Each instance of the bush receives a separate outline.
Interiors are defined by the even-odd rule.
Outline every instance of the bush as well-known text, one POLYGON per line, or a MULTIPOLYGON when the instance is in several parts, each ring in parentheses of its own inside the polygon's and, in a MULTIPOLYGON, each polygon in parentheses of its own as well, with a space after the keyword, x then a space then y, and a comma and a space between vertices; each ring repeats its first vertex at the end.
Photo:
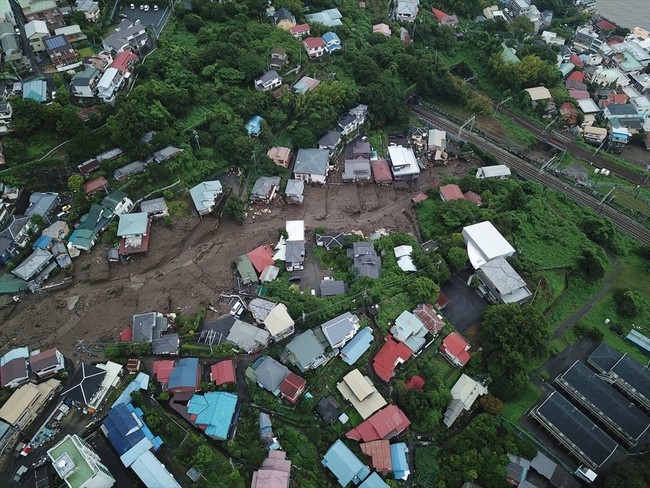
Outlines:
POLYGON ((246 218, 244 202, 243 203, 242 199, 236 196, 230 196, 227 201, 224 208, 224 214, 232 219, 240 225, 244 223, 246 218))
POLYGON ((579 323, 574 326, 574 331, 576 336, 580 338, 586 337, 598 342, 603 340, 604 336, 603 332, 595 327, 590 325, 586 325, 581 323, 579 323))
POLYGON ((622 317, 631 318, 638 316, 642 309, 645 301, 644 295, 635 291, 627 289, 619 289, 614 292, 614 298, 617 313, 622 317))

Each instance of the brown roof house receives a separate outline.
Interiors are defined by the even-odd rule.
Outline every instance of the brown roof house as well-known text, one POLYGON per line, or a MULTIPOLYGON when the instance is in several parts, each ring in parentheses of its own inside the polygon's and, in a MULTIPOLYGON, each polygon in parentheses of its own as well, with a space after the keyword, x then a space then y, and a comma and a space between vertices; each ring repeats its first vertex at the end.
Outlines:
POLYGON ((65 358, 55 347, 41 352, 39 351, 32 353, 29 359, 30 368, 32 373, 39 381, 50 377, 65 369, 65 358))

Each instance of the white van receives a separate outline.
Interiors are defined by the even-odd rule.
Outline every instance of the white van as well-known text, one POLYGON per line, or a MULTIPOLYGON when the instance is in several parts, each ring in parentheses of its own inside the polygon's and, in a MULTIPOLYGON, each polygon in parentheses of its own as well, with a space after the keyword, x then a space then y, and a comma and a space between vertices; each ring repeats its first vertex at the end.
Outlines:
POLYGON ((239 317, 243 312, 243 308, 244 308, 241 302, 237 300, 237 303, 231 308, 230 313, 232 315, 236 317, 239 317))

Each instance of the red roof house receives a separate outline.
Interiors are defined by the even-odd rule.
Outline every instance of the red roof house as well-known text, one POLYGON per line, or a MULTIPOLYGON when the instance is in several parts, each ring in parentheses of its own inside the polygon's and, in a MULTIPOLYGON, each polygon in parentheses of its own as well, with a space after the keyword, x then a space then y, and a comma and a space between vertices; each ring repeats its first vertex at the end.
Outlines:
POLYGON ((465 200, 469 201, 475 204, 480 207, 483 204, 482 199, 480 195, 472 191, 468 191, 463 194, 465 200))
POLYGON ((627 103, 629 98, 627 94, 623 93, 613 93, 615 94, 610 94, 607 99, 607 101, 611 104, 623 104, 627 103))
POLYGON ((454 27, 459 23, 458 19, 456 15, 449 15, 436 8, 432 8, 432 12, 441 24, 454 27))
POLYGON ((574 81, 582 83, 584 82, 584 74, 580 71, 574 71, 567 77, 567 81, 574 81))
POLYGON ((402 411, 395 405, 391 404, 376 413, 353 429, 346 433, 347 438, 354 440, 367 442, 380 439, 389 440, 399 435, 409 427, 410 421, 402 411))
POLYGON ((387 335, 385 344, 373 359, 373 367, 378 376, 382 379, 387 382, 394 376, 395 367, 409 359, 414 352, 404 343, 395 341, 391 335, 387 335))
POLYGON ((453 332, 444 339, 440 347, 440 352, 453 364, 460 367, 466 365, 470 358, 469 350, 470 346, 458 333, 453 332))
POLYGON ((443 310, 451 301, 447 295, 442 292, 441 291, 435 304, 435 305, 439 310, 443 310))
POLYGON ((409 379, 405 384, 407 390, 418 390, 422 391, 425 384, 425 380, 422 376, 418 375, 415 375, 409 379))
POLYGON ((392 469, 392 465, 389 440, 377 440, 360 444, 360 447, 363 453, 371 457, 370 463, 371 467, 383 474, 389 473, 392 469))
POLYGON ((387 160, 377 160, 371 162, 371 168, 373 176, 375 183, 380 184, 392 184, 392 174, 387 160))
POLYGON ((326 51, 326 44, 322 37, 309 37, 302 41, 304 47, 310 59, 311 58, 317 58, 322 56, 326 51))
POLYGON ((108 186, 108 182, 105 177, 102 176, 98 178, 87 182, 83 185, 82 189, 86 195, 91 195, 101 190, 107 190, 108 186))
POLYGON ((578 112, 576 108, 572 104, 565 102, 560 106, 559 111, 561 117, 564 122, 568 125, 572 126, 577 124, 577 120, 578 112))
POLYGON ((122 342, 128 342, 132 341, 132 327, 128 326, 120 333, 119 337, 119 341, 122 342))
POLYGON ((445 325, 444 320, 439 316, 437 312, 430 304, 422 303, 417 306, 413 313, 424 325, 426 328, 432 335, 437 336, 445 325))
POLYGON ((160 384, 168 384, 170 374, 174 367, 174 360, 157 360, 153 362, 153 373, 160 384))
POLYGON ((584 90, 568 90, 569 94, 570 97, 576 100, 589 99, 590 99, 590 95, 588 91, 584 90))
POLYGON ((429 197, 426 193, 422 192, 413 197, 411 200, 413 204, 416 204, 420 202, 428 199, 429 197))
POLYGON ((611 31, 616 30, 616 26, 610 22, 604 20, 599 21, 596 25, 601 31, 605 31, 607 32, 611 31))
POLYGON ((279 389, 282 397, 293 404, 297 403, 299 398, 306 386, 306 380, 291 372, 290 372, 281 383, 279 389))
POLYGON ((440 191, 441 198, 444 202, 448 202, 452 200, 464 199, 462 191, 458 185, 454 184, 450 184, 440 187, 439 191, 440 191))
POLYGON ((246 254, 250 261, 258 272, 258 273, 262 273, 267 266, 271 266, 275 264, 273 258, 273 249, 269 246, 260 246, 246 254))
POLYGON ((290 28, 289 31, 294 37, 300 38, 306 35, 310 35, 310 26, 307 24, 300 24, 290 28))
POLYGON ((211 365, 210 369, 210 373, 211 379, 218 386, 225 384, 233 384, 236 380, 234 362, 231 360, 225 360, 218 363, 211 365))
POLYGON ((584 63, 577 54, 572 54, 570 57, 569 61, 573 64, 578 68, 580 68, 584 67, 584 63))
POLYGON ((128 49, 126 49, 118 54, 115 58, 113 63, 109 66, 116 69, 119 71, 123 71, 133 66, 133 65, 138 59, 137 55, 128 49))

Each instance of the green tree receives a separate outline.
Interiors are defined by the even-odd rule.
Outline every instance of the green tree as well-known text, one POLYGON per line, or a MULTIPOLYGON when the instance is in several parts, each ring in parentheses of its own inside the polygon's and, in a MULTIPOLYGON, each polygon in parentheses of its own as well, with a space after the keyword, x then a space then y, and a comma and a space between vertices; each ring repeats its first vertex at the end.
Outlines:
POLYGON ((8 164, 13 164, 25 162, 27 156, 27 152, 24 143, 19 139, 9 137, 5 137, 2 142, 3 142, 3 153, 8 164))
POLYGON ((646 302, 646 298, 642 293, 627 289, 619 289, 614 292, 614 298, 617 313, 622 317, 631 318, 637 317, 641 312, 646 302))
POLYGON ((591 247, 587 247, 582 252, 577 261, 578 269, 583 273, 585 277, 591 281, 596 281, 605 276, 607 270, 605 261, 605 258, 600 256, 595 249, 591 247))
POLYGON ((440 292, 440 287, 430 279, 425 277, 418 277, 408 282, 407 289, 412 298, 419 303, 435 303, 440 292))
POLYGON ((517 39, 521 41, 532 34, 534 33, 535 27, 532 21, 530 21, 527 17, 523 16, 517 16, 512 22, 509 26, 509 30, 512 35, 517 39))
POLYGON ((544 356, 546 352, 546 345, 549 334, 548 325, 544 316, 538 309, 529 305, 508 304, 488 307, 483 314, 481 328, 479 334, 479 340, 483 347, 482 356, 486 369, 491 376, 493 381, 491 387, 492 392, 503 400, 510 400, 517 399, 523 392, 528 382, 528 370, 535 360, 544 356))
POLYGON ((203 21, 200 16, 193 13, 188 13, 190 14, 185 15, 184 19, 183 19, 186 29, 191 32, 198 32, 203 25, 203 21))
POLYGON ((80 191, 85 182, 85 181, 82 175, 77 173, 73 173, 68 179, 67 187, 71 191, 76 193, 80 191))
POLYGON ((244 223, 246 218, 245 213, 245 207, 244 203, 242 199, 234 195, 229 197, 224 207, 224 214, 232 219, 240 225, 244 223))
POLYGON ((57 132, 67 136, 71 136, 83 129, 84 123, 75 107, 71 105, 67 105, 63 110, 59 121, 56 127, 57 132))
POLYGON ((452 247, 447 254, 447 258, 451 267, 458 270, 465 268, 468 258, 468 254, 466 250, 460 247, 452 247))

